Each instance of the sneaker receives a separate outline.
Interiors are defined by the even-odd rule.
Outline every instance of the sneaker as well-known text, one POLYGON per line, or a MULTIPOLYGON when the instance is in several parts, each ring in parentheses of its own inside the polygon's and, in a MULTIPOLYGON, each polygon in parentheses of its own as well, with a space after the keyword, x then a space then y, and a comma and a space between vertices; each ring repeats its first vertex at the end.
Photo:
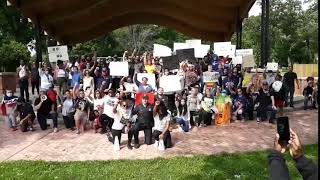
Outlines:
POLYGON ((128 143, 127 146, 129 150, 132 150, 133 149, 131 143, 128 143))
POLYGON ((137 149, 141 146, 139 144, 135 144, 134 147, 136 149, 137 149))
POLYGON ((29 131, 32 131, 30 132, 34 131, 33 127, 31 127, 30 126, 29 131))
POLYGON ((257 120, 257 123, 260 123, 261 122, 259 118, 257 118, 256 122, 257 120))
POLYGON ((111 136, 107 136, 108 141, 112 143, 113 143, 113 138, 111 136))
POLYGON ((76 134, 80 134, 80 131, 78 130, 77 129, 76 134))
POLYGON ((154 146, 156 148, 158 148, 159 142, 160 141, 155 141, 154 146))
POLYGON ((54 128, 53 131, 55 133, 59 132, 58 131, 58 128, 54 128))

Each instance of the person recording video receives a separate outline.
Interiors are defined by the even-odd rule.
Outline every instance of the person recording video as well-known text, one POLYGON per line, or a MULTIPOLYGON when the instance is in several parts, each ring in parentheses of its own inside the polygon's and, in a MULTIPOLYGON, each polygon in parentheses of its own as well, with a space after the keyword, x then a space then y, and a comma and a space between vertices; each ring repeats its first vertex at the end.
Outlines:
POLYGON ((288 167, 282 154, 289 150, 291 157, 294 159, 296 167, 302 176, 304 180, 314 180, 318 179, 318 168, 316 164, 311 160, 304 156, 302 147, 301 142, 297 134, 291 129, 290 130, 290 139, 288 143, 288 146, 284 147, 284 146, 279 144, 279 141, 280 137, 278 133, 276 134, 274 142, 274 146, 272 151, 268 156, 270 172, 270 179, 273 180, 288 180, 290 179, 288 167))

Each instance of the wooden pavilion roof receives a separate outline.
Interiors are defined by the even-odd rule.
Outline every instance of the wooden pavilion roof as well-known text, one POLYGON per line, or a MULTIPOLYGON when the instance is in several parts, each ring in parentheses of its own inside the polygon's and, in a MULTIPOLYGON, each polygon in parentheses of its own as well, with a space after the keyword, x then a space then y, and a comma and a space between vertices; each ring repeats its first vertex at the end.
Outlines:
POLYGON ((119 28, 130 25, 137 24, 154 24, 173 28, 180 32, 192 37, 210 41, 224 41, 229 39, 235 30, 238 18, 243 19, 248 16, 248 12, 256 0, 9 0, 12 5, 20 10, 24 15, 28 17, 35 23, 39 22, 41 27, 50 35, 60 42, 70 44, 87 41, 107 34, 119 28))

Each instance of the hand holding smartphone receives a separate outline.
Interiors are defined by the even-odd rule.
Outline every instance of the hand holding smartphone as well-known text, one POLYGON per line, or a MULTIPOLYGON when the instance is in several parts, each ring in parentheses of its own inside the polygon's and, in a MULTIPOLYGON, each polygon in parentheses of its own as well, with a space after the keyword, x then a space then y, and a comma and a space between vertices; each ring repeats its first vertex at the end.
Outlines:
POLYGON ((286 117, 279 117, 277 121, 277 131, 280 137, 279 140, 279 144, 283 146, 287 146, 289 142, 290 138, 290 134, 289 121, 288 117, 284 116, 286 117))

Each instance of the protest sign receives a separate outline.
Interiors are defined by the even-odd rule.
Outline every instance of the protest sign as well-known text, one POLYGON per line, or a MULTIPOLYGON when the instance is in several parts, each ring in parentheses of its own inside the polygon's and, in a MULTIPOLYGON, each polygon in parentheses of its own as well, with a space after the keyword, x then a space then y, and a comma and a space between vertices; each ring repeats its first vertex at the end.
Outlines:
POLYGON ((231 42, 218 42, 214 43, 214 50, 215 54, 217 54, 219 56, 223 56, 225 57, 229 55, 230 56, 232 56, 234 54, 233 49, 231 42))
MULTIPOLYGON (((142 104, 142 99, 144 95, 147 95, 149 97, 148 102, 149 103, 152 105, 154 105, 155 99, 154 94, 152 93, 137 93, 135 99, 135 106, 137 106, 141 104, 142 104)), ((153 110, 152 108, 151 112, 153 110)))
POLYGON ((166 46, 158 44, 154 44, 153 47, 154 45, 153 57, 166 57, 171 56, 172 53, 170 48, 166 46))
POLYGON ((58 60, 65 61, 69 60, 68 51, 68 50, 67 46, 51 46, 53 47, 48 47, 49 61, 50 62, 57 62, 58 60))
POLYGON ((242 65, 243 61, 243 60, 242 56, 237 56, 233 58, 232 59, 232 64, 235 65, 239 64, 242 65))
POLYGON ((173 70, 175 69, 179 69, 179 61, 176 55, 172 55, 174 56, 164 57, 161 58, 163 63, 163 69, 173 70))
POLYGON ((219 76, 219 72, 203 72, 203 82, 207 83, 210 82, 218 82, 219 76))
POLYGON ((272 71, 277 71, 278 69, 278 63, 267 63, 267 71, 271 70, 272 71))
POLYGON ((184 49, 188 49, 189 47, 190 46, 186 43, 174 43, 174 52, 176 52, 178 50, 184 49))
POLYGON ((237 49, 236 52, 236 56, 242 56, 242 57, 246 56, 253 55, 253 49, 237 49))
POLYGON ((164 76, 160 77, 159 87, 161 87, 163 88, 165 93, 172 92, 180 91, 183 90, 184 86, 184 82, 182 77, 178 75, 170 75, 168 76, 164 76))
POLYGON ((191 48, 195 47, 199 45, 201 45, 201 40, 197 39, 193 39, 195 40, 186 40, 185 43, 188 44, 188 47, 191 48))
POLYGON ((129 69, 128 62, 110 62, 109 67, 110 71, 110 75, 113 76, 128 76, 129 74, 129 69))
POLYGON ((142 73, 138 73, 137 75, 137 79, 141 84, 142 82, 142 78, 146 77, 148 80, 148 84, 155 90, 157 89, 156 86, 155 74, 142 73))
POLYGON ((177 57, 180 63, 181 62, 187 60, 188 60, 189 63, 195 64, 197 63, 194 53, 194 48, 189 48, 191 49, 185 49, 177 50, 176 53, 177 57))
POLYGON ((242 58, 243 62, 242 66, 243 68, 250 67, 255 67, 255 65, 254 56, 252 55, 247 55, 242 58))

